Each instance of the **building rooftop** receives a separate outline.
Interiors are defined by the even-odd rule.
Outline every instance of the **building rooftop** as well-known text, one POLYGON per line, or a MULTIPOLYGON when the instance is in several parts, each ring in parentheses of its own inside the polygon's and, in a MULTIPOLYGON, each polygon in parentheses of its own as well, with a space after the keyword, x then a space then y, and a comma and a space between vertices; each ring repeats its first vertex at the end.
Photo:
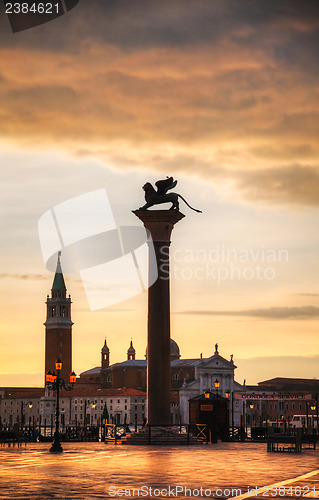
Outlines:
POLYGON ((16 398, 20 399, 33 398, 40 398, 44 396, 45 390, 44 388, 22 387, 0 387, 0 397, 6 398, 10 398, 14 399, 16 398))
POLYGON ((314 379, 292 378, 278 377, 264 381, 258 382, 258 390, 262 390, 289 391, 303 391, 308 390, 312 391, 314 390, 319 391, 319 379, 314 379))
MULTIPOLYGON (((147 394, 143 391, 129 388, 116 388, 102 389, 94 387, 83 386, 78 387, 75 385, 73 391, 66 391, 62 389, 60 392, 60 397, 87 397, 98 396, 96 397, 105 396, 142 396, 147 394)), ((0 388, 0 398, 13 399, 39 399, 45 395, 45 388, 22 388, 0 388)))
POLYGON ((196 359, 176 359, 172 361, 171 362, 171 366, 174 367, 181 367, 197 366, 207 359, 199 358, 196 359))
POLYGON ((95 396, 99 397, 106 396, 146 396, 146 392, 140 390, 129 388, 113 388, 103 389, 92 387, 93 388, 85 387, 74 387, 74 391, 61 391, 61 397, 86 397, 86 396, 90 397, 95 396))
MULTIPOLYGON (((180 359, 175 359, 171 361, 171 367, 174 368, 193 367, 198 366, 207 362, 217 355, 214 355, 208 358, 202 358, 180 359)), ((137 359, 133 360, 132 359, 110 365, 109 369, 110 368, 138 367, 146 369, 147 365, 147 360, 143 360, 137 359)), ((81 375, 99 375, 101 370, 100 366, 87 370, 81 373, 81 375)), ((233 363, 218 355, 225 363, 227 363, 233 368, 237 368, 233 363)))
POLYGON ((126 361, 118 363, 113 364, 112 367, 112 368, 123 367, 145 367, 145 369, 147 365, 147 361, 145 360, 126 360, 126 361))
POLYGON ((99 366, 92 368, 81 373, 80 376, 85 375, 96 375, 100 374, 101 370, 101 367, 99 366))

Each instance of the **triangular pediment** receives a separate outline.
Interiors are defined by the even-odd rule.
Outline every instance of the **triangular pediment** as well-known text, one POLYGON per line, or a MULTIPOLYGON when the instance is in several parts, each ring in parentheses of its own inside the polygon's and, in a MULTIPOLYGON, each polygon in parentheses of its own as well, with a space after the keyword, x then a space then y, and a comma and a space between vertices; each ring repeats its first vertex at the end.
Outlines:
POLYGON ((198 368, 212 368, 216 369, 217 368, 230 370, 228 369, 234 370, 236 367, 233 362, 227 360, 218 354, 215 354, 209 358, 203 359, 198 368))

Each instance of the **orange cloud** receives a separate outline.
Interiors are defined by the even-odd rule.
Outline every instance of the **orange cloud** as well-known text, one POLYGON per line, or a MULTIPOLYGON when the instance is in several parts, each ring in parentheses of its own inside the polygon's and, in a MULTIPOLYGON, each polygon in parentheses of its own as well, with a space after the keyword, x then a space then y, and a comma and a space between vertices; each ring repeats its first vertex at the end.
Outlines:
MULTIPOLYGON (((317 204, 317 179, 315 170, 318 160, 319 104, 316 80, 311 72, 303 71, 301 58, 292 62, 289 46, 294 45, 300 54, 318 28, 309 9, 297 20, 288 8, 288 16, 276 15, 264 5, 267 24, 263 23, 263 10, 256 6, 246 20, 243 12, 238 11, 239 21, 232 15, 224 32, 217 22, 214 34, 207 33, 205 38, 200 28, 204 16, 221 16, 221 12, 202 1, 200 11, 191 3, 191 10, 195 15, 192 26, 181 1, 174 8, 165 3, 161 11, 153 1, 141 22, 140 30, 145 36, 145 45, 137 37, 129 43, 124 26, 134 22, 136 14, 129 9, 121 12, 123 25, 120 29, 117 9, 113 5, 108 12, 123 35, 104 33, 99 20, 93 21, 92 12, 87 19, 88 26, 96 25, 96 34, 80 39, 76 32, 85 19, 80 17, 68 35, 66 51, 53 47, 52 36, 44 50, 33 45, 26 48, 19 45, 2 49, 1 111, 0 137, 6 141, 15 141, 24 146, 51 146, 70 149, 75 155, 93 155, 116 167, 144 166, 148 168, 192 172, 207 178, 225 178, 250 199, 286 203, 317 204), (284 181, 285 175, 293 173, 294 180, 298 181, 298 191, 293 182, 284 181), (193 43, 187 41, 183 18, 191 30, 189 36, 193 43), (156 31, 156 24, 160 18, 163 26, 156 31), (164 14, 168 8, 171 16, 166 18, 164 14), (171 31, 174 22, 175 36, 171 31), (73 41, 77 49, 71 49, 73 41)), ((209 29, 204 22, 202 30, 209 29)), ((84 16, 80 8, 77 14, 84 16)))

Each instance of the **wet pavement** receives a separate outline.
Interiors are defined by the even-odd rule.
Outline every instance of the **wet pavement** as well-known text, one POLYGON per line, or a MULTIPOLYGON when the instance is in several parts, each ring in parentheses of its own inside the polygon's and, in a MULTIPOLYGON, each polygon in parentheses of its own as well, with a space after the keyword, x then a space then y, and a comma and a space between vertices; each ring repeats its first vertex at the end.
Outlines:
POLYGON ((319 478, 318 472, 319 460, 318 450, 303 450, 302 454, 280 453, 267 453, 265 443, 221 443, 212 445, 171 447, 131 447, 108 445, 101 443, 63 443, 64 453, 57 455, 49 453, 50 443, 34 443, 25 447, 0 449, 0 499, 79 499, 83 500, 107 498, 204 498, 318 498, 319 478))

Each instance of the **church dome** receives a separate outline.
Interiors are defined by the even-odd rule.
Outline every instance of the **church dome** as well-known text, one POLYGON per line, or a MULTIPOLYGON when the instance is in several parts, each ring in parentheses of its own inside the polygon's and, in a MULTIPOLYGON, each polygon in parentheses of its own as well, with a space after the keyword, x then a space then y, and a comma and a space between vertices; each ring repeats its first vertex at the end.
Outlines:
POLYGON ((179 359, 180 357, 180 350, 178 344, 172 339, 170 339, 170 349, 171 359, 179 359))
MULTIPOLYGON (((171 360, 178 359, 180 359, 180 350, 178 344, 172 339, 170 339, 170 350, 171 360)), ((147 360, 147 350, 146 348, 145 357, 147 360)))

